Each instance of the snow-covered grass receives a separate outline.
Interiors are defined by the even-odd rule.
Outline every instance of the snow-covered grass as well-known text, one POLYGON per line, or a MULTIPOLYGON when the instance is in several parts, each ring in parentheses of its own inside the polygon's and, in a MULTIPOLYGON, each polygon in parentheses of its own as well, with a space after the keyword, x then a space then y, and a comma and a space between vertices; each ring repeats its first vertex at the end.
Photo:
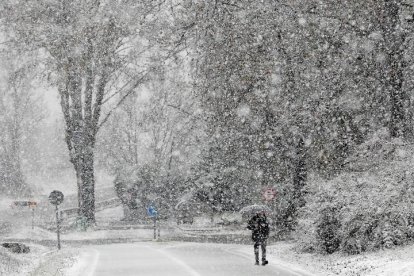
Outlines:
POLYGON ((80 255, 80 249, 67 248, 69 249, 65 249, 58 251, 54 251, 47 253, 42 256, 38 262, 37 266, 32 270, 27 272, 27 275, 34 276, 58 276, 71 275, 67 272, 76 264, 80 255))
POLYGON ((151 240, 153 236, 153 233, 151 229, 126 229, 124 230, 100 230, 94 231, 90 230, 85 232, 73 232, 62 235, 62 239, 67 241, 90 240, 132 240, 130 241, 139 240, 151 240))
MULTIPOLYGON (((91 228, 86 231, 80 231, 82 232, 74 231, 70 232, 61 234, 62 245, 66 242, 79 241, 86 240, 84 241, 99 240, 149 240, 153 238, 153 233, 151 229, 138 229, 110 230, 112 229, 104 230, 95 230, 91 228)), ((57 235, 55 232, 51 232, 41 228, 35 227, 34 231, 30 228, 22 229, 4 237, 7 240, 29 240, 34 242, 38 241, 42 241, 49 240, 53 241, 57 239, 57 235)), ((164 232, 160 232, 163 234, 168 234, 164 232)))
POLYGON ((118 207, 108 208, 107 209, 97 212, 96 215, 96 219, 99 224, 99 222, 116 221, 120 219, 123 218, 124 215, 122 206, 116 206, 118 207))
POLYGON ((358 255, 348 255, 341 253, 336 253, 329 255, 325 255, 313 253, 300 253, 295 250, 296 244, 292 242, 279 242, 268 247, 269 254, 274 261, 286 266, 299 266, 303 269, 317 275, 331 276, 335 275, 348 276, 414 276, 414 245, 383 250, 372 252, 368 252, 358 255))
POLYGON ((4 238, 9 240, 12 239, 20 240, 23 239, 30 239, 34 241, 45 240, 52 240, 57 238, 57 237, 56 233, 51 232, 38 227, 34 227, 34 229, 33 229, 29 227, 25 227, 14 231, 11 233, 5 236, 4 238))
POLYGON ((48 248, 34 244, 27 244, 30 248, 30 252, 23 254, 12 253, 7 248, 0 247, 0 275, 6 275, 10 276, 19 275, 28 275, 32 271, 40 264, 42 254, 48 251, 48 248))
POLYGON ((18 272, 22 269, 22 267, 25 263, 24 261, 14 256, 14 254, 10 253, 7 249, 0 247, 0 275, 11 275, 16 274, 17 276, 18 272))

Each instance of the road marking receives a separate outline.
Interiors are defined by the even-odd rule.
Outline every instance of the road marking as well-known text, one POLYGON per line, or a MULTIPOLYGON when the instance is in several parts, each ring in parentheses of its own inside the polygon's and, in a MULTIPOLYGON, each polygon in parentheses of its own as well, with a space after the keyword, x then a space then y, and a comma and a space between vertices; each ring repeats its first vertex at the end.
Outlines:
POLYGON ((198 272, 181 260, 173 256, 164 250, 162 249, 160 249, 156 250, 171 260, 175 262, 185 269, 187 271, 193 276, 202 276, 198 272))
POLYGON ((80 259, 71 267, 70 271, 68 271, 67 275, 88 276, 93 276, 95 273, 100 255, 99 251, 95 249, 90 249, 89 252, 84 252, 79 255, 80 259))
POLYGON ((45 252, 40 255, 45 256, 46 256, 59 251, 55 250, 52 250, 52 251, 45 252))
POLYGON ((100 252, 98 250, 94 249, 95 255, 94 253, 93 259, 90 265, 90 269, 89 269, 88 273, 85 274, 88 276, 93 276, 97 267, 98 262, 100 257, 100 252))

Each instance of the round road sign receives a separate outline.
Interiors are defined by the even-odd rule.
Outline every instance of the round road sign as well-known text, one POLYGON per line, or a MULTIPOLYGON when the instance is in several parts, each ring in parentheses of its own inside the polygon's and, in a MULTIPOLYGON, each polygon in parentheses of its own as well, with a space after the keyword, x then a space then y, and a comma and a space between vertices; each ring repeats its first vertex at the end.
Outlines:
POLYGON ((64 196, 62 192, 55 190, 54 191, 53 190, 49 196, 49 202, 54 205, 59 205, 63 202, 64 196))

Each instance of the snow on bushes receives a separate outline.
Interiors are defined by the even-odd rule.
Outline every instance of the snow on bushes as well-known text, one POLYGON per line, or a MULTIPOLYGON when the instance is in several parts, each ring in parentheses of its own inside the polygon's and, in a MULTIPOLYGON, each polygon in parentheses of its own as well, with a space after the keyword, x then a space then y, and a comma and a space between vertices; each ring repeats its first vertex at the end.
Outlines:
POLYGON ((346 170, 332 180, 311 179, 308 184, 307 205, 301 210, 302 214, 298 224, 297 233, 298 241, 302 250, 332 253, 336 251, 341 251, 351 254, 358 254, 362 252, 406 244, 414 238, 414 173, 412 169, 414 150, 413 145, 406 145, 397 139, 390 142, 373 139, 359 147, 353 156, 346 170))
POLYGON ((336 251, 339 247, 341 242, 339 235, 339 230, 341 226, 341 223, 338 218, 336 214, 337 211, 335 207, 325 207, 322 211, 318 222, 316 228, 316 235, 317 241, 320 246, 323 250, 328 253, 332 253, 336 251))

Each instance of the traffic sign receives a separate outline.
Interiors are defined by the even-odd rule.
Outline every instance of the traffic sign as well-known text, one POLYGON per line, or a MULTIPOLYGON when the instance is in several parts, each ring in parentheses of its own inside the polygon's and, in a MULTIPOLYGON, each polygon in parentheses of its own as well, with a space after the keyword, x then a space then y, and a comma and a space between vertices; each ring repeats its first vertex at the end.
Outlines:
POLYGON ((54 191, 53 190, 49 196, 49 202, 54 205, 59 205, 63 202, 64 196, 62 192, 55 190, 54 191))
POLYGON ((150 205, 147 209, 147 215, 150 217, 155 217, 157 216, 157 212, 156 208, 152 205, 150 205))
POLYGON ((37 206, 37 202, 35 201, 13 201, 12 207, 28 207, 32 209, 33 209, 37 206))
POLYGON ((34 209, 37 207, 37 202, 33 201, 28 201, 28 204, 29 208, 34 209))
POLYGON ((13 201, 13 205, 12 203, 11 208, 18 207, 29 207, 32 211, 32 229, 34 229, 34 215, 35 209, 37 206, 37 202, 35 201, 13 201))
POLYGON ((273 200, 276 196, 276 189, 271 187, 267 188, 266 188, 263 193, 263 198, 267 201, 273 200))
MULTIPOLYGON (((151 202, 147 209, 147 215, 151 218, 152 218, 154 225, 153 224, 154 234, 154 241, 157 237, 156 231, 157 227, 157 217, 158 213, 155 207, 153 202, 151 202)), ((160 229, 158 226, 158 238, 160 235, 160 229)))

